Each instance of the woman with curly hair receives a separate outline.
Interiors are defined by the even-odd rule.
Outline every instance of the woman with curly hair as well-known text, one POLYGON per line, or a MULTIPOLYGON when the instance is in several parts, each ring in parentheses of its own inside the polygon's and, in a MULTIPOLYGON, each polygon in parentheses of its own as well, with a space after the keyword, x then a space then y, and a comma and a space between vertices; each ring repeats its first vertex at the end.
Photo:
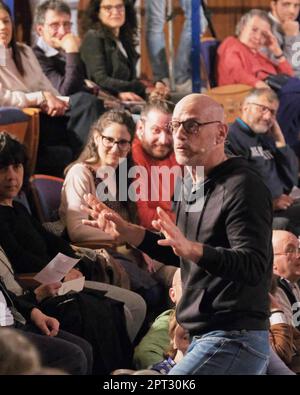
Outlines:
POLYGON ((131 0, 92 0, 87 10, 88 26, 91 28, 87 32, 81 46, 81 57, 85 65, 88 78, 95 82, 102 88, 117 96, 124 101, 140 101, 145 97, 146 91, 146 87, 143 82, 136 77, 136 66, 139 56, 135 48, 137 32, 137 21, 135 11, 131 0))

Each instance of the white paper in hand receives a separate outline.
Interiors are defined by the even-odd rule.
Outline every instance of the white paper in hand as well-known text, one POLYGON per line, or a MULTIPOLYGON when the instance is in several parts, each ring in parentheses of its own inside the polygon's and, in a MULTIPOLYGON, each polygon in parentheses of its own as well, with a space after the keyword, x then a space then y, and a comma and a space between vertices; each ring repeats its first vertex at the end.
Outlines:
POLYGON ((70 291, 74 291, 79 292, 84 288, 85 277, 82 276, 82 277, 62 283, 62 285, 58 290, 58 295, 63 295, 70 291))
POLYGON ((37 281, 44 285, 53 283, 58 282, 78 263, 80 259, 75 259, 67 256, 59 252, 48 264, 45 268, 40 271, 34 278, 37 281))

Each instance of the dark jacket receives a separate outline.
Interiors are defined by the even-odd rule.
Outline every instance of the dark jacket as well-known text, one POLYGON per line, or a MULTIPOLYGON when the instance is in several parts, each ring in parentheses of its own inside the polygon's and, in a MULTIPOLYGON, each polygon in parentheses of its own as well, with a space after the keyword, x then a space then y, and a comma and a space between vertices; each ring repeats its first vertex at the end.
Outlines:
POLYGON ((136 64, 138 59, 138 55, 133 47, 128 42, 124 41, 122 43, 128 55, 128 58, 125 57, 118 47, 116 40, 109 32, 99 27, 99 30, 89 30, 86 35, 82 43, 80 51, 82 59, 85 65, 87 77, 95 82, 102 88, 116 95, 120 92, 133 92, 143 97, 145 96, 145 87, 136 77, 136 64))
POLYGON ((273 198, 276 198, 285 193, 289 194, 294 185, 297 185, 298 171, 298 160, 293 150, 287 144, 285 147, 277 148, 273 139, 267 134, 258 134, 253 132, 241 119, 237 119, 230 127, 227 139, 227 149, 233 154, 242 156, 250 161, 250 165, 253 166, 262 177, 264 182, 269 188, 273 198))
POLYGON ((0 205, 0 243, 12 265, 15 273, 19 273, 38 272, 43 268, 60 252, 71 257, 75 257, 74 252, 67 242, 63 239, 49 232, 35 219, 31 216, 22 204, 14 201, 13 207, 0 205))
MULTIPOLYGON (((272 206, 270 194, 258 175, 243 158, 231 158, 212 170, 204 183, 204 208, 197 212, 187 212, 187 204, 183 201, 177 203, 177 225, 188 239, 204 243, 203 256, 196 264, 181 258, 180 263, 182 271, 183 295, 177 307, 177 319, 193 336, 216 330, 263 330, 268 328, 269 302, 268 294, 272 272, 272 206)), ((159 235, 146 231, 146 236, 139 248, 153 257, 167 264, 175 264, 180 261, 173 253, 172 249, 156 245, 159 235)))
POLYGON ((85 75, 84 67, 81 61, 79 53, 69 53, 54 55, 56 56, 47 57, 42 49, 36 45, 33 50, 41 66, 44 73, 61 95, 67 96, 82 91, 89 92, 84 83, 85 75))

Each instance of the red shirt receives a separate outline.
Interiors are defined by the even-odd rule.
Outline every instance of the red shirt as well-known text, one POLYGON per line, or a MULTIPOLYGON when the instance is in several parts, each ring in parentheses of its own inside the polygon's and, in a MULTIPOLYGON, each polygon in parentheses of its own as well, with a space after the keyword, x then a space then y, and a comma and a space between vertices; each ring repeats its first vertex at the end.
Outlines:
POLYGON ((274 63, 264 55, 260 53, 254 53, 244 44, 234 37, 227 37, 222 43, 218 49, 217 75, 218 85, 223 85, 240 83, 255 86, 256 82, 260 81, 267 77, 270 74, 284 73, 293 76, 294 74, 292 68, 288 62, 286 61, 276 64, 274 63))
MULTIPOLYGON (((171 210, 171 201, 169 200, 163 200, 162 191, 163 185, 166 186, 165 181, 163 184, 163 177, 160 175, 158 179, 158 184, 154 181, 155 177, 151 176, 152 167, 158 167, 159 170, 163 165, 170 169, 174 166, 180 167, 179 166, 176 161, 174 153, 173 153, 167 158, 162 160, 153 158, 145 152, 139 139, 135 138, 132 145, 132 157, 135 164, 144 167, 147 172, 147 181, 146 181, 148 189, 147 201, 138 200, 136 204, 137 204, 138 213, 141 225, 149 229, 153 229, 152 224, 152 220, 157 219, 156 209, 158 206, 164 209, 175 223, 175 214, 171 210), (154 185, 152 185, 158 193, 158 199, 155 201, 151 200, 151 178, 154 185)), ((167 177, 170 181, 169 195, 171 200, 174 193, 174 177, 167 177)))

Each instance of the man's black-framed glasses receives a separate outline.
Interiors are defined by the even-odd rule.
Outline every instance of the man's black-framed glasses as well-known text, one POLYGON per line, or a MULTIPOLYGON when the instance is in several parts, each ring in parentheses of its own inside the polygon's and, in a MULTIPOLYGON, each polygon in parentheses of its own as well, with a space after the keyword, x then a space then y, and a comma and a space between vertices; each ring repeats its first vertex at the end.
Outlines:
POLYGON ((170 130, 173 134, 177 132, 181 125, 183 126, 184 131, 188 134, 192 135, 198 133, 201 127, 211 124, 216 123, 220 123, 222 122, 217 120, 213 121, 203 122, 202 123, 197 121, 193 119, 187 119, 189 120, 181 121, 171 121, 169 124, 169 128, 170 130))

